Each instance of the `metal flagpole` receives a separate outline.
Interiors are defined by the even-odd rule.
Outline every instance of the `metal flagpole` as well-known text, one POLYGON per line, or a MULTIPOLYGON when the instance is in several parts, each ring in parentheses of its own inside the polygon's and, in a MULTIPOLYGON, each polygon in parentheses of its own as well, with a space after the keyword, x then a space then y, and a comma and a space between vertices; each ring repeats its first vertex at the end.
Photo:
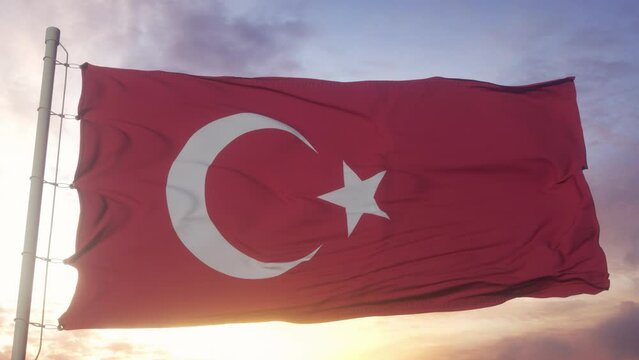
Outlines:
POLYGON ((40 96, 35 146, 32 170, 32 175, 30 179, 30 189, 24 245, 23 251, 18 300, 16 314, 12 352, 11 360, 25 360, 27 343, 35 265, 39 225, 46 157, 53 89, 57 52, 60 36, 60 29, 49 26, 46 30, 45 43, 45 54, 40 96))

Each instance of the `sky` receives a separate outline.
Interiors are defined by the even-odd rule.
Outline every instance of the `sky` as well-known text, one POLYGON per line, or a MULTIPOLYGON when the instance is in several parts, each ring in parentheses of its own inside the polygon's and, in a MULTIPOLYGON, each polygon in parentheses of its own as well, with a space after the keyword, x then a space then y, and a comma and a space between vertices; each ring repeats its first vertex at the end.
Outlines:
MULTIPOLYGON (((341 81, 376 79, 402 80, 438 76, 475 79, 506 85, 519 85, 575 75, 578 99, 588 154, 586 176, 594 197, 601 228, 600 242, 607 256, 611 282, 609 292, 554 299, 516 299, 499 306, 471 311, 367 318, 309 325, 275 322, 166 329, 45 331, 41 359, 401 359, 639 359, 639 343, 634 338, 639 332, 639 46, 639 2, 633 1, 343 1, 248 0, 222 1, 15 1, 3 0, 0 24, 4 41, 0 69, 0 185, 0 360, 10 357, 24 231, 46 27, 58 26, 70 62, 139 69, 158 69, 204 75, 309 77, 341 81)), ((79 200, 73 190, 59 189, 53 224, 51 258, 65 258, 73 253, 79 200)), ((51 264, 44 323, 55 324, 71 299, 76 277, 75 270, 60 264, 51 264)), ((78 121, 66 120, 62 130, 59 182, 72 183, 79 141, 78 121)), ((79 70, 69 69, 65 113, 74 114, 81 88, 79 70)), ((50 223, 52 187, 45 187, 39 255, 45 255, 50 223)), ((37 264, 31 320, 41 320, 44 264, 37 264)), ((53 179, 59 121, 52 119, 46 179, 53 179)), ((53 109, 60 110, 64 68, 58 67, 53 109)), ((31 327, 28 351, 31 357, 37 352, 39 329, 31 327)))

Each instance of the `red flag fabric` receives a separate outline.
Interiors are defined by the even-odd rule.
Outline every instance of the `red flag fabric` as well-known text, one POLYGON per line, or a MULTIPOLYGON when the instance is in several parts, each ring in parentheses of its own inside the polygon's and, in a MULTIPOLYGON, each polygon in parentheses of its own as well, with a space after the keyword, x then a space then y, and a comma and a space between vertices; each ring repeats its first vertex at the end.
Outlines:
POLYGON ((70 307, 59 320, 63 329, 131 327, 157 327, 273 320, 319 322, 356 317, 470 309, 495 305, 516 297, 550 297, 597 293, 609 287, 605 258, 598 242, 599 230, 592 198, 582 171, 587 165, 573 77, 527 86, 503 86, 477 81, 440 78, 406 81, 331 82, 311 79, 206 77, 163 72, 114 69, 85 64, 79 113, 81 118, 81 149, 75 182, 81 209, 75 254, 65 261, 78 269, 79 279, 70 307))

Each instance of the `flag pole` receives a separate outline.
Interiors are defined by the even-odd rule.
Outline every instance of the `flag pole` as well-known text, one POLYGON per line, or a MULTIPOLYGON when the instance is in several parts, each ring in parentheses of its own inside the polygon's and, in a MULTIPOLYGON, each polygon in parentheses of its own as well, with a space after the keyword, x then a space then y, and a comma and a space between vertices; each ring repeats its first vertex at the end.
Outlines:
POLYGON ((45 53, 39 105, 38 110, 38 116, 34 154, 30 184, 30 189, 24 245, 22 256, 22 262, 12 350, 11 360, 25 360, 28 334, 37 245, 44 176, 52 99, 57 52, 60 36, 60 30, 55 27, 47 27, 45 38, 45 53))

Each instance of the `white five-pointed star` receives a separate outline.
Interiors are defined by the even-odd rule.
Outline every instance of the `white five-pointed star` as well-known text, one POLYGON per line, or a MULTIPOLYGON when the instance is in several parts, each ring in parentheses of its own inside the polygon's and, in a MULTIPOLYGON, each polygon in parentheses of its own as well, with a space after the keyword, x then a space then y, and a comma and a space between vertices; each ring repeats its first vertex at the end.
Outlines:
POLYGON ((385 170, 365 180, 362 180, 344 161, 343 165, 344 187, 317 197, 321 199, 328 201, 345 208, 347 218, 348 236, 350 236, 362 215, 366 213, 375 215, 389 219, 388 215, 380 209, 374 197, 376 191, 382 178, 385 174, 385 170))

